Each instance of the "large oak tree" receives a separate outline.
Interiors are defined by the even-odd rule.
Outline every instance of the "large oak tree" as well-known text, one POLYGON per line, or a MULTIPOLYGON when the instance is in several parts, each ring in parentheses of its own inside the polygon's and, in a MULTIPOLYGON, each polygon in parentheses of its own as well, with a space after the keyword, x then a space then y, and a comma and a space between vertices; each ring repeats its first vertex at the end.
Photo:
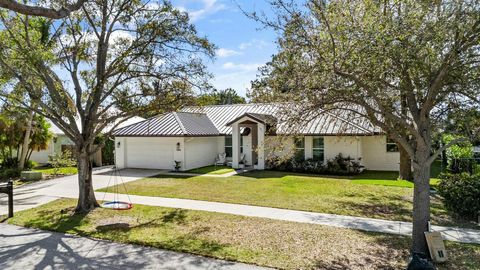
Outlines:
MULTIPOLYGON (((17 102, 52 121, 74 142, 78 166, 79 197, 76 212, 87 212, 98 206, 92 184, 91 156, 98 149, 92 144, 99 133, 107 135, 119 124, 133 116, 161 110, 165 106, 170 106, 173 101, 191 93, 195 87, 202 87, 206 84, 208 75, 203 64, 203 59, 212 57, 215 47, 205 38, 199 37, 187 14, 176 9, 167 2, 155 3, 136 0, 92 0, 80 10, 61 20, 56 21, 47 31, 51 31, 48 43, 41 40, 41 31, 34 27, 29 16, 0 13, 3 30, 0 34, 0 70, 16 79, 16 83, 23 84, 28 94, 17 102), (35 106, 30 105, 34 100, 35 106)), ((3 96, 11 99, 12 88, 6 84, 1 88, 3 96)))
POLYGON ((276 16, 272 19, 255 13, 251 17, 279 31, 278 43, 280 51, 263 70, 263 76, 253 84, 252 98, 283 100, 296 103, 304 115, 318 111, 339 108, 350 112, 352 118, 364 117, 383 130, 407 152, 412 161, 414 180, 413 219, 413 234, 412 251, 428 254, 424 232, 428 230, 428 223, 430 219, 430 188, 429 184, 431 164, 448 145, 438 148, 433 148, 432 137, 447 110, 468 101, 479 102, 480 1, 436 1, 344 0, 330 1, 310 0, 302 1, 272 0, 276 16))

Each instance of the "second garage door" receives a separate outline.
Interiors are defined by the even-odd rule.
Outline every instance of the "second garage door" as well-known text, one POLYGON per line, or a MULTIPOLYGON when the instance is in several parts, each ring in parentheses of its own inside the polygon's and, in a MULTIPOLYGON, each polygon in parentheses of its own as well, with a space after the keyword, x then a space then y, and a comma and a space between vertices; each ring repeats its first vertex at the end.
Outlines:
POLYGON ((175 148, 176 141, 171 138, 127 138, 126 149, 126 166, 130 168, 162 169, 172 169, 174 165, 173 153, 175 148))

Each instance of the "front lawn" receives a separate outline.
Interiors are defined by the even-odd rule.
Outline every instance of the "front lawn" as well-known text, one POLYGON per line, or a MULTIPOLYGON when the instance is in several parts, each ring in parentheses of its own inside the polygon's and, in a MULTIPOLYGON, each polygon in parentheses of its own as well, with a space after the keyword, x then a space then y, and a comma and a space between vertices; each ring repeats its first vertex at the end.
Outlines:
MULTIPOLYGON (((320 177, 311 175, 290 173, 274 171, 254 171, 249 173, 224 178, 203 176, 190 177, 186 176, 171 176, 161 175, 126 183, 126 188, 130 194, 148 196, 154 196, 191 199, 272 207, 355 216, 359 216, 404 221, 411 221, 413 189, 405 187, 374 185, 356 182, 356 180, 320 177)), ((432 198, 432 223, 442 225, 451 225, 478 228, 477 224, 455 220, 445 209, 441 201, 437 198, 432 198)))
MULTIPOLYGON (((77 201, 70 199, 61 199, 37 208, 16 213, 15 217, 9 220, 11 224, 69 233, 127 243, 137 244, 225 259, 284 269, 405 269, 408 258, 409 237, 365 232, 310 224, 306 224, 209 212, 184 210, 140 205, 135 205, 130 211, 115 211, 98 208, 87 215, 70 215, 77 201)), ((449 263, 438 265, 438 269, 480 269, 480 245, 463 244, 446 242, 449 258, 449 263)))
POLYGON ((229 173, 234 171, 235 170, 230 167, 226 166, 217 166, 211 165, 213 166, 208 166, 195 169, 194 169, 187 171, 188 173, 203 174, 210 174, 219 175, 229 173))
MULTIPOLYGON (((413 188, 413 182, 408 181, 404 180, 398 180, 398 172, 386 171, 366 171, 358 175, 352 177, 352 182, 359 184, 375 185, 392 186, 413 188)), ((439 182, 439 178, 430 178, 430 186, 435 187, 439 182)))

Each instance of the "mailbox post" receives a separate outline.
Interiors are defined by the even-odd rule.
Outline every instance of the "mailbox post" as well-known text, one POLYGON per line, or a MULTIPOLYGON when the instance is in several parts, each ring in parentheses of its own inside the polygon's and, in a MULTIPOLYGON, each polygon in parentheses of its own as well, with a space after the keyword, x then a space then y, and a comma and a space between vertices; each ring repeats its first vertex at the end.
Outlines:
POLYGON ((0 184, 0 193, 4 193, 8 195, 8 216, 9 218, 13 217, 13 184, 12 180, 11 180, 6 183, 2 184, 0 184))

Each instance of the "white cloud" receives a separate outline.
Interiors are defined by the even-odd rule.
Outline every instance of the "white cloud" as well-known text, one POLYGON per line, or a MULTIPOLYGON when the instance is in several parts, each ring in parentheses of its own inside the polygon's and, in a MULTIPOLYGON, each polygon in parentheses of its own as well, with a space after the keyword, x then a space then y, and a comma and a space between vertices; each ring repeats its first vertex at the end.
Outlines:
POLYGON ((258 69, 262 64, 260 63, 243 64, 243 63, 238 64, 231 62, 227 62, 222 65, 223 69, 229 70, 248 71, 257 71, 258 69))
POLYGON ((179 9, 179 10, 188 12, 191 21, 194 22, 198 20, 222 10, 226 9, 226 5, 223 4, 216 0, 195 0, 190 2, 200 2, 202 6, 200 9, 192 10, 189 9, 183 6, 179 6, 175 8, 179 9))
POLYGON ((252 39, 252 40, 240 44, 239 47, 240 50, 245 50, 252 47, 259 49, 262 49, 268 46, 269 44, 269 43, 263 40, 256 39, 252 39))
POLYGON ((242 54, 243 53, 234 50, 223 48, 221 48, 216 51, 216 55, 221 58, 225 58, 228 57, 242 54))

